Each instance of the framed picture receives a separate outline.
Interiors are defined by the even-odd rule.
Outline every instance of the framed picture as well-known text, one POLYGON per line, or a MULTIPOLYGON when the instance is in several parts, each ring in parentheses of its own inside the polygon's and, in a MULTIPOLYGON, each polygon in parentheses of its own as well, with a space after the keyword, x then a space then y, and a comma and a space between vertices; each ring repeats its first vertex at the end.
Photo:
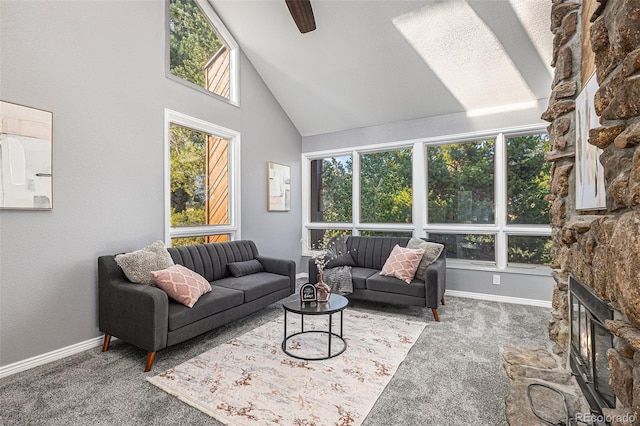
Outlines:
POLYGON ((52 209, 52 135, 53 113, 8 102, 0 101, 0 209, 26 209, 47 210, 52 209))
POLYGON ((306 283, 301 286, 300 291, 300 299, 301 303, 309 303, 317 301, 317 290, 314 284, 306 283))
POLYGON ((268 180, 267 191, 268 211, 290 211, 291 206, 290 193, 290 167, 288 166, 272 162, 267 162, 267 172, 268 180))
POLYGON ((589 79, 581 92, 576 99, 576 201, 576 210, 600 210, 606 208, 605 184, 604 179, 604 169, 600 162, 601 149, 588 143, 589 130, 599 126, 599 119, 595 111, 594 96, 599 87, 594 73, 589 79))

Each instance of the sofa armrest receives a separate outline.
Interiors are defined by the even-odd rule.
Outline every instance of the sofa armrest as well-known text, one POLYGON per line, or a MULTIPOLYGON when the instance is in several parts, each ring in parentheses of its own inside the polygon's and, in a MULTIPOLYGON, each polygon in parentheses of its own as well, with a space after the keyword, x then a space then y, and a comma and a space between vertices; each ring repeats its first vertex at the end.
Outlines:
POLYGON ((287 276, 290 278, 290 288, 291 294, 295 293, 295 287, 296 265, 293 260, 280 259, 263 256, 256 256, 256 258, 264 267, 266 272, 287 276))
POLYGON ((426 289, 426 306, 433 309, 437 309, 444 295, 446 288, 446 258, 444 250, 443 250, 440 256, 432 263, 428 266, 427 270, 425 283, 426 289))
POLYGON ((126 278, 115 261, 114 256, 100 256, 98 260, 99 312, 99 330, 150 352, 154 352, 167 346, 168 320, 168 296, 163 290, 150 286, 132 283, 126 278))

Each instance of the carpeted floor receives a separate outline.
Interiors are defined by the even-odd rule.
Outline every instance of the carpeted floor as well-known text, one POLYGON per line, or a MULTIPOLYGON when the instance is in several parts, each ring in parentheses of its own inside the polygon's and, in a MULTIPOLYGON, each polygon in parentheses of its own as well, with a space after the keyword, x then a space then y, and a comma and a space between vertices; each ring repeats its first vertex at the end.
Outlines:
MULTIPOLYGON (((505 425, 504 399, 510 383, 502 367, 501 352, 506 343, 525 347, 548 346, 547 327, 549 316, 547 309, 535 307, 448 297, 447 304, 439 309, 441 323, 435 323, 428 308, 401 307, 355 301, 350 305, 364 312, 371 311, 428 322, 426 328, 377 401, 364 422, 364 426, 383 425, 505 425)), ((260 312, 179 345, 158 352, 152 371, 144 374, 145 352, 118 340, 112 341, 110 350, 105 353, 96 348, 0 380, 0 425, 114 425, 183 425, 217 425, 217 421, 147 382, 146 377, 157 374, 282 315, 281 303, 275 303, 260 312)))
MULTIPOLYGON (((425 328, 427 323, 367 312, 363 313, 352 308, 342 313, 345 329, 344 342, 334 336, 331 344, 333 353, 337 354, 348 345, 348 351, 331 359, 308 361, 293 358, 282 351, 283 318, 277 318, 173 368, 147 379, 153 384, 217 419, 231 425, 251 426, 276 424, 283 425, 361 425, 378 398, 425 328)), ((324 333, 328 328, 328 318, 324 316, 305 316, 305 334, 290 335, 301 329, 300 315, 287 315, 288 334, 287 349, 291 355, 317 358, 326 357, 329 343, 328 335, 324 333)), ((333 320, 335 333, 339 328, 340 314, 333 320)))

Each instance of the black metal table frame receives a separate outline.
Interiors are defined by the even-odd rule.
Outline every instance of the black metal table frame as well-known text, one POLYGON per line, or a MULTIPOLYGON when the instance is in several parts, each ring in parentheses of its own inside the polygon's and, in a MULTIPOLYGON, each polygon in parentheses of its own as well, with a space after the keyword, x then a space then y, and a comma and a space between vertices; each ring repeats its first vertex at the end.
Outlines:
POLYGON ((287 336, 287 315, 288 309, 284 306, 284 339, 281 346, 283 350, 287 355, 297 359, 308 361, 315 361, 326 360, 337 356, 343 353, 347 349, 347 344, 342 336, 343 332, 343 315, 344 307, 340 310, 328 312, 308 313, 306 315, 329 315, 329 331, 319 330, 304 330, 304 313, 299 313, 301 316, 301 331, 287 336), (326 357, 315 357, 311 358, 299 356, 291 353, 286 349, 287 341, 293 337, 303 334, 309 334, 311 333, 328 334, 328 352, 326 357), (340 334, 334 333, 332 330, 332 314, 340 312, 340 334), (331 352, 332 335, 334 336, 342 341, 344 346, 341 350, 333 354, 331 352))

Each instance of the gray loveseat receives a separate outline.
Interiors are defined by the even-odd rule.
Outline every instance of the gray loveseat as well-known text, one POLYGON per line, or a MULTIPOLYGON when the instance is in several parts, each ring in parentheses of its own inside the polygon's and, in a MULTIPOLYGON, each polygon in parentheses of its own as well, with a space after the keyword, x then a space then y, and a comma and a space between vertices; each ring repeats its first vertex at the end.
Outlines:
POLYGON ((103 351, 107 351, 111 335, 148 351, 145 372, 150 370, 157 351, 184 341, 248 315, 295 292, 295 262, 260 256, 255 244, 250 240, 167 248, 174 262, 200 274, 211 283, 212 291, 205 294, 190 308, 173 300, 160 288, 130 282, 116 262, 114 255, 98 257, 99 287, 99 330, 105 333, 103 351), (256 259, 263 265, 263 271, 237 277, 232 276, 228 267, 229 263, 246 261, 256 259))
MULTIPOLYGON (((431 308, 435 321, 439 321, 437 309, 440 303, 444 305, 444 293, 446 289, 446 258, 444 249, 436 260, 428 266, 425 281, 414 278, 412 282, 408 284, 394 277, 379 275, 395 244, 405 248, 411 238, 405 237, 373 237, 349 236, 346 240, 348 260, 339 262, 330 262, 327 267, 346 265, 351 266, 353 293, 345 296, 351 299, 366 300, 400 305, 417 306, 423 306, 431 308)), ((318 280, 318 270, 313 259, 309 259, 309 281, 316 284, 318 280)))

